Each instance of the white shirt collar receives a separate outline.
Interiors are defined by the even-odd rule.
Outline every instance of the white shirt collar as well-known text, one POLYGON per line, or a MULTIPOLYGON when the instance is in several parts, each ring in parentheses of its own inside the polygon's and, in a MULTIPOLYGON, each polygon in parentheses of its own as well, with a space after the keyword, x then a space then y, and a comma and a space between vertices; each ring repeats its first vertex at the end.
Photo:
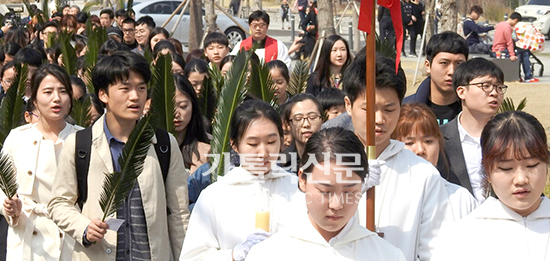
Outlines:
POLYGON ((460 112, 457 116, 457 122, 460 140, 462 142, 464 142, 466 139, 475 143, 480 144, 480 137, 474 137, 469 134, 463 127, 461 124, 460 119, 462 112, 460 112))

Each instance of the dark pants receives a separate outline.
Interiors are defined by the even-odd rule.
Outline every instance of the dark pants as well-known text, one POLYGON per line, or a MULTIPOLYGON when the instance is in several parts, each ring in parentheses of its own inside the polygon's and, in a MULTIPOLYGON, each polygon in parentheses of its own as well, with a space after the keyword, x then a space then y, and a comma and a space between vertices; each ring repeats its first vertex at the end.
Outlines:
POLYGON ((7 234, 9 225, 8 224, 4 217, 0 215, 0 261, 4 261, 6 260, 7 242, 7 234))
POLYGON ((306 7, 304 7, 303 10, 299 11, 300 19, 300 23, 298 24, 302 24, 303 21, 306 17, 306 7))
POLYGON ((416 42, 417 34, 416 34, 414 25, 410 25, 408 26, 404 26, 403 31, 403 45, 402 50, 405 54, 405 41, 407 33, 408 30, 410 37, 410 54, 415 54, 416 56, 416 42))
POLYGON ((493 46, 480 42, 472 45, 469 45, 469 53, 472 54, 490 54, 491 52, 491 47, 493 46))

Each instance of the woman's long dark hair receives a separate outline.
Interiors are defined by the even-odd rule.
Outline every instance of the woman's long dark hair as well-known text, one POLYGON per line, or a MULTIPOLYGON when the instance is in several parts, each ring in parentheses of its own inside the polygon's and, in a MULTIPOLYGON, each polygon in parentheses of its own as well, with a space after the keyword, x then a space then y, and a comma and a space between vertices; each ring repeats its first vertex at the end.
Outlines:
POLYGON ((191 118, 186 128, 186 134, 182 142, 179 146, 182 152, 184 163, 186 168, 190 168, 193 164, 193 154, 200 158, 198 147, 199 142, 209 143, 203 124, 203 118, 200 112, 196 94, 191 84, 185 76, 181 75, 174 75, 177 90, 178 90, 188 97, 191 102, 192 108, 191 118))
POLYGON ((330 61, 332 49, 334 44, 339 40, 343 41, 346 47, 347 55, 347 59, 342 68, 341 73, 345 70, 352 60, 352 58, 348 43, 345 39, 338 35, 332 35, 327 37, 323 44, 320 55, 320 60, 317 65, 315 72, 317 73, 314 79, 314 85, 323 87, 321 89, 332 88, 330 79, 331 75, 330 69, 331 61, 330 61))

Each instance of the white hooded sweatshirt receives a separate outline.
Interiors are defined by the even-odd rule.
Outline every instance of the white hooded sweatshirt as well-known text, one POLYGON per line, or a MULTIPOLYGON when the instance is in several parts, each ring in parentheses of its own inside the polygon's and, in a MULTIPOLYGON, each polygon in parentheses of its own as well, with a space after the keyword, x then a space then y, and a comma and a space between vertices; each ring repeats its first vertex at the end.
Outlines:
POLYGON ((404 257, 400 250, 379 237, 374 233, 359 225, 355 216, 351 219, 338 235, 331 239, 327 242, 313 226, 308 218, 307 212, 296 213, 293 224, 281 228, 281 232, 273 235, 264 241, 252 247, 246 259, 248 261, 269 261, 292 260, 340 261, 357 260, 370 260, 405 261, 404 257))
POLYGON ((219 261, 232 260, 232 251, 235 246, 244 242, 249 234, 254 231, 257 201, 265 193, 269 194, 271 225, 271 233, 275 233, 280 219, 285 213, 289 205, 290 200, 297 190, 298 178, 293 174, 285 171, 278 166, 274 166, 271 171, 262 178, 254 175, 240 167, 236 167, 215 183, 203 190, 196 203, 192 213, 181 253, 180 260, 214 260, 219 261))
MULTIPOLYGON (((386 162, 381 168, 382 173, 380 183, 375 188, 375 224, 377 231, 383 233, 383 238, 394 246, 400 249, 408 261, 421 260, 429 260, 433 250, 433 240, 437 237, 439 230, 445 222, 453 220, 449 206, 447 192, 445 188, 445 181, 434 166, 427 161, 419 157, 409 150, 404 149, 404 143, 392 139, 390 144, 381 154, 378 159, 386 162)), ((366 192, 360 201, 358 209, 358 215, 361 225, 366 226, 366 192)))
POLYGON ((490 197, 468 216, 443 230, 440 237, 437 241, 437 246, 432 259, 434 261, 446 261, 465 260, 474 261, 480 260, 518 261, 550 261, 550 200, 544 196, 537 210, 524 218, 494 197, 490 197))

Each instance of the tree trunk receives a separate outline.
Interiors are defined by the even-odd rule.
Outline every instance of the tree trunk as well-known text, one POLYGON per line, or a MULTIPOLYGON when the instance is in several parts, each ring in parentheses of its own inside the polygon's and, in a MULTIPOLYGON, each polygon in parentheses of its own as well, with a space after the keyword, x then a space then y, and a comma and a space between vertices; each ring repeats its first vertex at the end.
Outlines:
POLYGON ((206 26, 207 26, 206 31, 207 35, 209 33, 218 31, 217 25, 216 23, 217 15, 215 14, 214 1, 216 0, 206 0, 205 2, 204 0, 205 8, 205 14, 206 26))
POLYGON ((189 42, 189 51, 199 48, 203 35, 202 12, 202 0, 190 0, 190 19, 189 42))
POLYGON ((325 35, 323 36, 327 37, 336 33, 335 30, 334 25, 333 10, 332 1, 330 0, 318 0, 317 5, 318 3, 318 14, 317 19, 318 17, 319 36, 322 36, 324 31, 325 35))
POLYGON ((441 32, 446 31, 451 31, 455 32, 457 31, 458 17, 458 13, 456 0, 442 0, 441 3, 441 11, 442 15, 441 20, 441 32))
POLYGON ((262 1, 260 0, 254 0, 254 5, 252 9, 253 10, 263 10, 262 5, 262 1))
POLYGON ((425 45, 434 34, 435 15, 434 1, 438 1, 436 0, 426 0, 425 2, 425 6, 426 14, 430 13, 429 14, 429 17, 427 14, 425 18, 427 21, 427 25, 425 39, 425 45))

